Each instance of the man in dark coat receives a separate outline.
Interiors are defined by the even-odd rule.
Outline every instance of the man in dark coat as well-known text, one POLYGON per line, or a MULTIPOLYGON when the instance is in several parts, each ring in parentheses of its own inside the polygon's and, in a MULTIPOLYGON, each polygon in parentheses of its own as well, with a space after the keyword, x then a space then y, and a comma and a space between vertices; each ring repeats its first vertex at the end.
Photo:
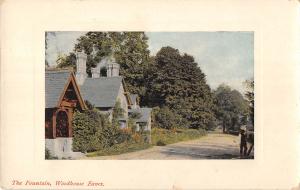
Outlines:
POLYGON ((243 127, 241 127, 240 132, 240 155, 241 157, 246 156, 247 156, 247 140, 246 129, 243 127))
POLYGON ((247 133, 247 142, 249 143, 250 147, 247 153, 247 156, 250 156, 250 154, 254 146, 254 132, 251 131, 247 133))

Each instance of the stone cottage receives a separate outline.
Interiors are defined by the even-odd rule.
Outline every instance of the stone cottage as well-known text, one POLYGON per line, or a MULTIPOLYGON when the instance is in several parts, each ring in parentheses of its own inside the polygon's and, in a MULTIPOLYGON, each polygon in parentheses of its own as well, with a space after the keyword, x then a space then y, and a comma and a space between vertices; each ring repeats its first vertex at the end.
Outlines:
POLYGON ((119 66, 113 57, 107 57, 103 58, 96 68, 91 68, 92 77, 88 77, 86 70, 86 65, 87 57, 85 53, 77 52, 76 66, 77 70, 75 74, 69 71, 46 71, 45 76, 46 99, 45 122, 45 130, 46 146, 52 154, 60 158, 65 157, 79 157, 83 155, 72 151, 72 120, 74 109, 83 110, 88 109, 84 102, 87 101, 103 113, 108 114, 111 121, 112 119, 112 112, 117 102, 120 102, 120 107, 124 110, 124 114, 122 118, 119 118, 119 123, 121 128, 126 128, 129 115, 135 112, 137 112, 142 116, 136 120, 137 130, 142 129, 146 131, 151 131, 151 108, 140 108, 137 95, 129 93, 126 88, 125 82, 122 76, 119 76, 119 66))
POLYGON ((125 83, 123 77, 119 76, 119 66, 112 57, 106 57, 98 64, 96 68, 91 68, 92 74, 92 78, 87 77, 86 68, 86 54, 79 52, 77 55, 77 66, 76 77, 82 93, 83 99, 89 102, 100 111, 109 115, 110 120, 112 120, 112 115, 113 109, 118 101, 121 107, 124 111, 124 117, 119 119, 120 127, 124 129, 127 125, 128 115, 128 108, 130 108, 131 104, 129 93, 126 88, 125 83))
POLYGON ((119 119, 120 127, 123 128, 127 127, 128 118, 130 113, 136 112, 140 113, 141 117, 136 120, 137 130, 139 130, 143 126, 143 130, 150 131, 151 129, 151 108, 140 108, 139 103, 139 99, 137 94, 130 94, 126 88, 125 82, 122 76, 119 75, 119 71, 120 67, 113 57, 109 56, 105 57, 98 63, 96 67, 91 69, 92 76, 91 78, 87 77, 86 69, 86 65, 87 55, 81 52, 78 52, 76 65, 77 69, 76 74, 76 78, 80 87, 81 92, 84 100, 86 100, 91 103, 95 107, 104 113, 109 115, 110 120, 112 120, 112 116, 113 108, 119 100, 121 108, 124 110, 124 117, 119 119))

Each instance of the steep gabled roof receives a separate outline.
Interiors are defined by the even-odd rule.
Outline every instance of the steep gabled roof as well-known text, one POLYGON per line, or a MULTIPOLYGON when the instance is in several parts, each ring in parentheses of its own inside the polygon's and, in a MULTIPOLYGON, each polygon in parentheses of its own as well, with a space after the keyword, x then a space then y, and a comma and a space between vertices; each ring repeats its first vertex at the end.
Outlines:
POLYGON ((80 105, 82 109, 86 109, 86 105, 85 105, 80 93, 80 91, 76 82, 74 74, 71 71, 67 70, 57 70, 55 71, 46 71, 45 74, 45 97, 46 101, 45 103, 46 108, 50 108, 59 107, 60 104, 67 88, 71 82, 73 86, 80 105))
POLYGON ((63 91, 69 80, 70 75, 70 71, 69 71, 63 70, 65 71, 46 71, 45 74, 45 88, 46 104, 46 108, 50 108, 57 107, 57 105, 63 91))
POLYGON ((81 92, 84 99, 84 100, 88 100, 90 103, 96 107, 114 107, 116 103, 118 94, 122 83, 122 77, 101 77, 99 78, 86 78, 82 86, 80 86, 81 92))

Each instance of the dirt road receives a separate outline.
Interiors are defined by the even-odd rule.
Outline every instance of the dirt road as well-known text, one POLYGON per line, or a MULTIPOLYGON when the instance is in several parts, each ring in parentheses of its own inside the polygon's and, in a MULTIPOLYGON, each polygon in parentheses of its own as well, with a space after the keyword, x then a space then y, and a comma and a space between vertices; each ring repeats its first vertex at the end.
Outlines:
POLYGON ((239 157, 239 141, 238 136, 216 133, 211 133, 206 136, 195 140, 181 142, 164 146, 155 146, 151 148, 144 150, 119 155, 109 156, 104 156, 85 158, 83 159, 97 159, 101 160, 105 159, 114 160, 136 160, 140 159, 149 160, 171 160, 194 159, 234 159, 239 157))

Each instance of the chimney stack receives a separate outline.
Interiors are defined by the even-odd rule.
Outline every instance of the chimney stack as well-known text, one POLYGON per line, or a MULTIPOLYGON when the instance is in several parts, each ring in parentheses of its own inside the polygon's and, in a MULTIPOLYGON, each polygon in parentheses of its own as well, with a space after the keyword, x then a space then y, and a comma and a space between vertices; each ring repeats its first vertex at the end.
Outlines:
POLYGON ((114 77, 119 76, 119 69, 120 67, 118 63, 117 64, 114 58, 115 57, 110 57, 109 61, 108 59, 107 68, 107 77, 114 77))
POLYGON ((81 52, 77 52, 76 55, 76 79, 78 84, 81 85, 84 83, 86 76, 87 78, 86 67, 87 55, 85 53, 81 52))
POLYGON ((97 68, 91 68, 92 76, 92 78, 99 78, 100 76, 100 68, 96 67, 97 68))

